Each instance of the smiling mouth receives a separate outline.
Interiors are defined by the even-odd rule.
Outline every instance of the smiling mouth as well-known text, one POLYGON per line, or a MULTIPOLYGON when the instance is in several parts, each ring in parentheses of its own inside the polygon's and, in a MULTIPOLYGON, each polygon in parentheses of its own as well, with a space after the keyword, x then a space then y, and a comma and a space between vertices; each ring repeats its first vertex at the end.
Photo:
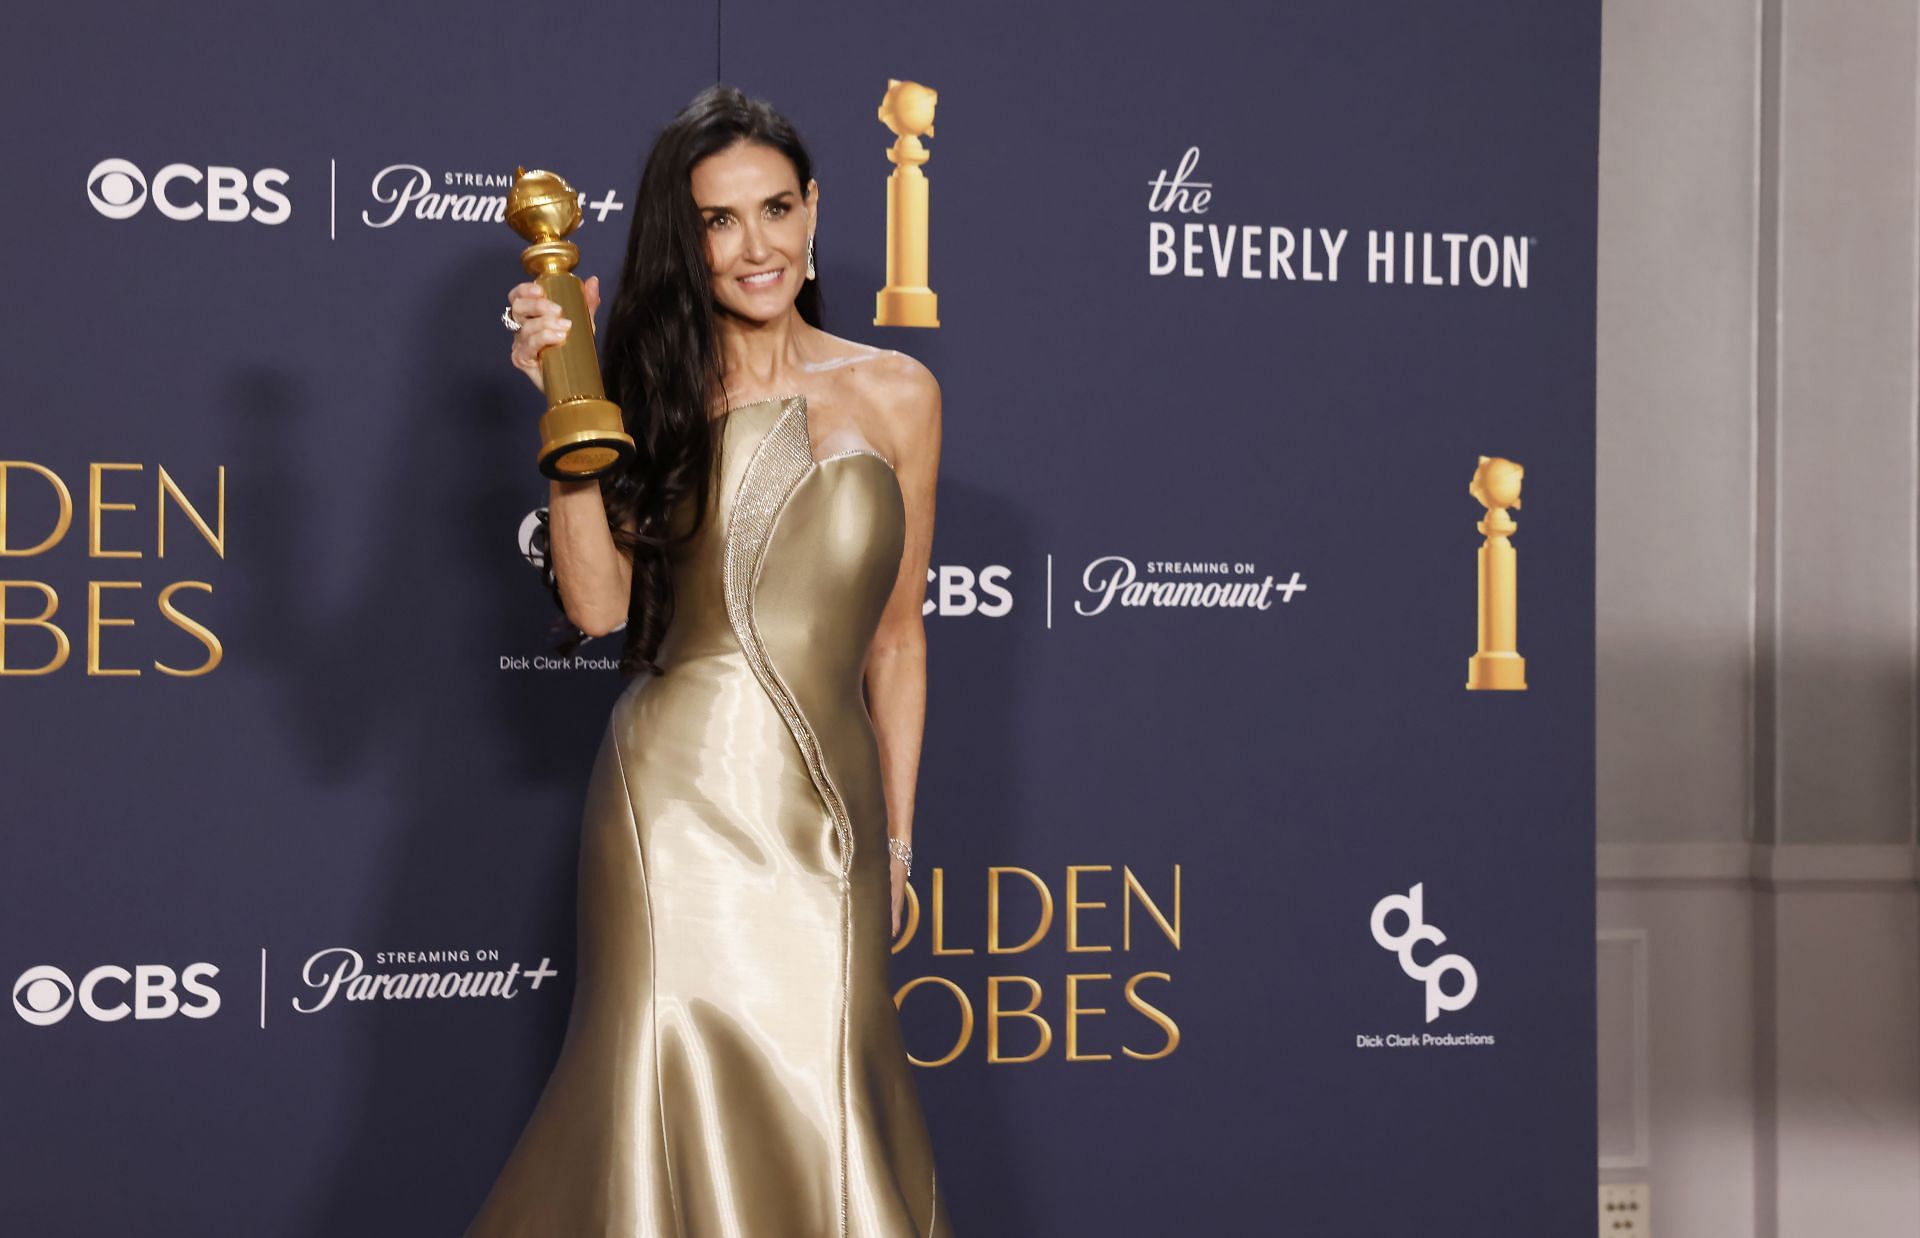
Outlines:
POLYGON ((737 282, 750 289, 760 289, 774 286, 780 283, 783 277, 784 268, 768 272, 760 273, 754 276, 736 278, 737 282))

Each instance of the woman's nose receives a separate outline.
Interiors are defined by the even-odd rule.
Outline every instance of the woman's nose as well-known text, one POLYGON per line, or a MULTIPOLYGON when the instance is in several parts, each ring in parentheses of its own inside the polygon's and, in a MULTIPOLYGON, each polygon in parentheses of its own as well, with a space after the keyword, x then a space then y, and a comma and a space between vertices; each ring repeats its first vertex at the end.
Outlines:
POLYGON ((770 252, 770 247, 766 233, 759 223, 744 225, 744 245, 743 256, 750 261, 757 262, 763 260, 770 252))

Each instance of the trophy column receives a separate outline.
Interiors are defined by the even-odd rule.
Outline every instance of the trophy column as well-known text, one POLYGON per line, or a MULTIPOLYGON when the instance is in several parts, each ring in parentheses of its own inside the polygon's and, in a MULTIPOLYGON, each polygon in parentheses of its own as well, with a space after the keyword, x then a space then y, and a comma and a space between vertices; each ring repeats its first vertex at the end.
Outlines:
POLYGON ((1517 555, 1509 539, 1518 528, 1505 509, 1520 506, 1521 466, 1506 459, 1482 457, 1469 492, 1487 508, 1487 516, 1475 526, 1486 538, 1478 553, 1478 650, 1469 660, 1468 690, 1525 690, 1525 661, 1517 651, 1517 555))
POLYGON ((573 271, 580 258, 578 247, 562 238, 579 226, 579 194, 557 174, 519 168, 507 199, 506 222, 531 243, 520 255, 523 266, 567 319, 586 328, 571 330, 563 343, 543 350, 539 358, 549 409, 540 422, 541 446, 537 462, 542 474, 557 480, 591 480, 617 468, 634 455, 634 440, 625 432, 620 408, 606 398, 594 346, 591 316, 587 313, 583 286, 573 271))
POLYGON ((916 83, 889 79, 889 89, 879 108, 879 117, 898 137, 886 156, 896 166, 889 179, 886 243, 886 286, 876 294, 875 326, 938 327, 937 297, 928 284, 929 183, 921 167, 930 157, 919 136, 932 136, 936 92, 916 83))

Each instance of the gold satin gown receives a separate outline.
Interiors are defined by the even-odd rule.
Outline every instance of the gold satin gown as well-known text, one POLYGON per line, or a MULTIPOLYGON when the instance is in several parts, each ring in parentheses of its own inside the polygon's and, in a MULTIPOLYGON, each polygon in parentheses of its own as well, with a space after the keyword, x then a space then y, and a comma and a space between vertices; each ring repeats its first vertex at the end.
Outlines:
POLYGON ((803 395, 743 404, 720 416, 721 467, 701 533, 674 557, 675 612, 657 658, 662 674, 639 674, 615 703, 586 795, 578 869, 577 976, 565 1040, 544 1092, 466 1238, 951 1238, 927 1131, 891 996, 889 855, 879 755, 861 687, 864 660, 896 577, 904 540, 904 501, 890 464, 846 429, 816 449, 803 395))

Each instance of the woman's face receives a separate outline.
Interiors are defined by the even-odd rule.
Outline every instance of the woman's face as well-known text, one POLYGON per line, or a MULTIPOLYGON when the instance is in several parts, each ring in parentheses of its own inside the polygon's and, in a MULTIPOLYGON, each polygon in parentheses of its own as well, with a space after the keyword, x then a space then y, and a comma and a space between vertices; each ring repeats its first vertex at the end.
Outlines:
POLYGON ((804 278, 817 198, 817 184, 810 182, 803 195, 793 166, 780 151, 757 143, 740 142, 697 163, 691 173, 691 193, 702 218, 715 301, 720 309, 754 321, 767 321, 785 314, 796 298, 804 278))

